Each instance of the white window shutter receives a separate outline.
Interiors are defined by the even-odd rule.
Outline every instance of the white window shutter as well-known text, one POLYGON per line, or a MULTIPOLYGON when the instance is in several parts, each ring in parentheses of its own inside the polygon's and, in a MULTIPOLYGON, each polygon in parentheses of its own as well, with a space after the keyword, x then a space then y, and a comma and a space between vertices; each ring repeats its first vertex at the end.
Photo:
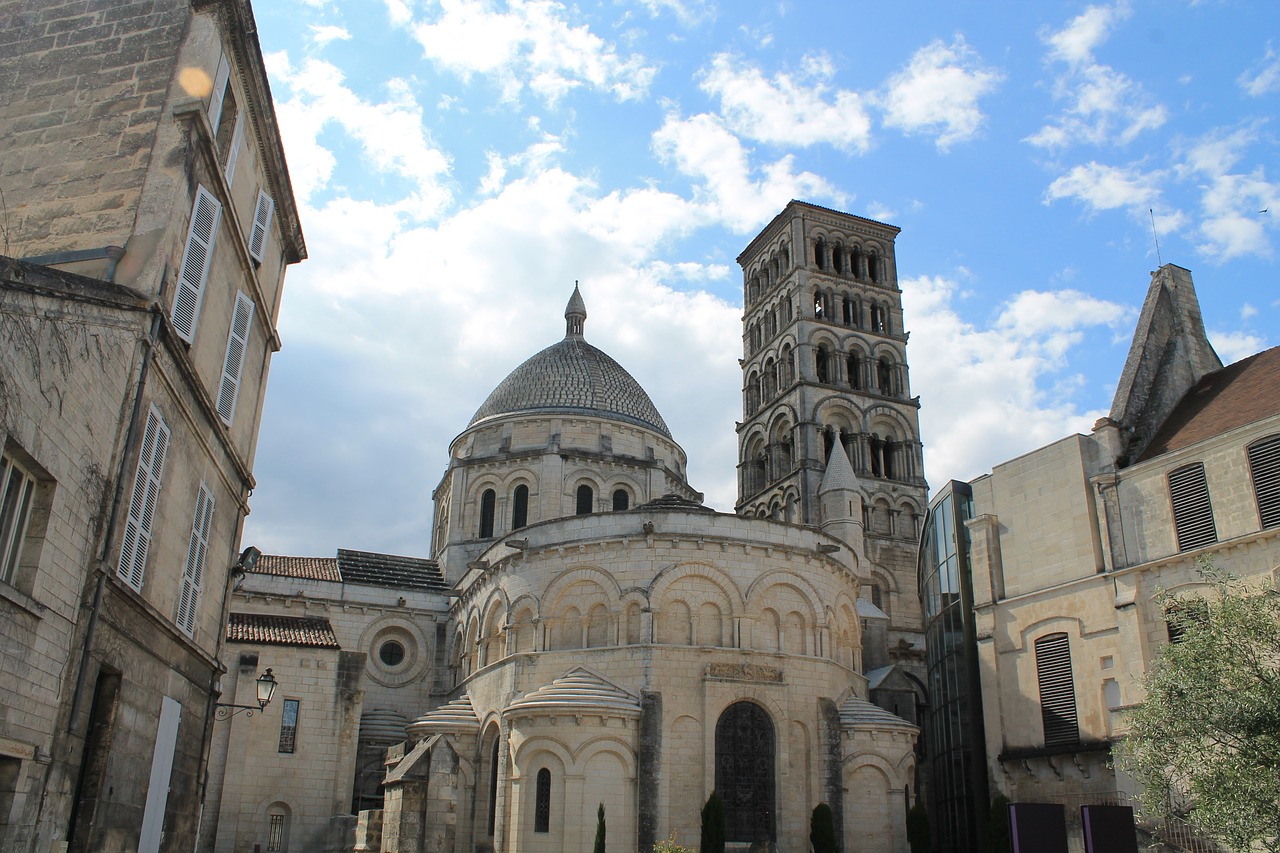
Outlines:
POLYGON ((236 166, 243 146, 244 130, 243 124, 244 116, 244 110, 237 112, 231 140, 225 167, 225 175, 228 186, 233 182, 236 166))
POLYGON ((137 850, 141 853, 158 853, 163 839, 163 827, 182 708, 178 701, 165 695, 162 702, 153 752, 153 756, 137 850))
POLYGON ((177 623, 180 629, 190 636, 194 634, 202 585, 202 574, 208 551, 211 523, 214 507, 214 497, 206 484, 202 482, 198 490, 197 501, 183 576, 177 616, 177 623))
POLYGON ((209 102, 208 117, 212 130, 216 133, 220 121, 225 93, 229 80, 229 65, 224 54, 220 59, 214 80, 209 102))
POLYGON ((271 224, 274 211, 274 200, 264 192, 260 190, 257 199, 249 244, 249 253, 255 260, 262 262, 264 258, 265 247, 271 224))
POLYGON ((132 497, 128 507, 118 573, 123 580, 138 591, 142 590, 146 561, 156 513, 170 431, 154 405, 149 412, 143 435, 132 497))
POLYGON ((243 364, 255 306, 251 298, 242 292, 238 293, 228 339, 223 371, 220 383, 216 406, 217 412, 226 425, 230 427, 234 418, 243 364))
POLYGON ((199 186, 193 208, 171 318, 176 331, 187 342, 193 342, 205 284, 209 271, 221 213, 221 205, 209 190, 199 186))

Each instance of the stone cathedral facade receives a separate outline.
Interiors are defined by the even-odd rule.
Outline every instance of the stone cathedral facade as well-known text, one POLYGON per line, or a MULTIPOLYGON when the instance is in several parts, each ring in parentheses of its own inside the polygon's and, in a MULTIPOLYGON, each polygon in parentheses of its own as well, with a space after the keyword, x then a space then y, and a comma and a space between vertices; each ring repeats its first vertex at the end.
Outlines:
MULTIPOLYGON (((449 596, 424 590, 369 607, 369 629, 352 625, 351 593, 336 594, 326 611, 318 581, 303 613, 331 624, 326 655, 353 652, 367 657, 365 705, 356 708, 361 682, 343 681, 344 714, 381 732, 398 713, 408 717, 404 743, 388 751, 381 807, 361 811, 356 850, 553 853, 591 848, 599 804, 606 808, 609 849, 642 852, 666 837, 697 847, 701 809, 713 789, 725 800, 729 844, 807 851, 811 810, 829 803, 845 850, 906 853, 905 813, 915 801, 920 614, 913 583, 915 526, 924 506, 915 401, 909 395, 891 226, 793 201, 743 253, 745 354, 740 494, 735 513, 712 511, 686 479, 686 457, 649 394, 623 367, 587 340, 587 304, 576 287, 565 310, 565 336, 515 368, 491 393, 450 447, 449 464, 435 492, 431 558, 418 567, 450 586, 449 596), (406 715, 401 697, 420 702, 406 715)), ((276 815, 240 815, 237 826, 267 830, 293 821, 288 850, 334 838, 331 813, 303 827, 306 774, 281 774, 278 788, 258 798, 278 803, 276 815)), ((264 614, 285 602, 252 576, 231 610, 264 614)), ((288 576, 294 558, 264 559, 273 572, 288 576)), ((305 725, 296 722, 295 756, 307 750, 305 725)), ((332 701, 298 694, 302 709, 332 701)), ((333 582, 347 579, 340 551, 333 582)))

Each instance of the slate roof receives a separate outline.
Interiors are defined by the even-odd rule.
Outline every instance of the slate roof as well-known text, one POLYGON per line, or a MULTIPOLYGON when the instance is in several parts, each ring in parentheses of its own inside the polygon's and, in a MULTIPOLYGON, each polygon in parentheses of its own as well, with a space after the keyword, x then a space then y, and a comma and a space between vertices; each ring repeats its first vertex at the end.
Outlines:
POLYGON ((918 728, 906 720, 851 694, 840 707, 839 712, 842 728, 853 728, 870 727, 878 729, 894 729, 912 731, 918 731, 918 728))
POLYGON ((636 509, 643 510, 682 510, 714 513, 715 510, 698 502, 684 498, 674 493, 667 493, 660 497, 637 506, 636 509))
POLYGON ((1280 347, 1274 347, 1206 375, 1185 394, 1161 426, 1138 460, 1143 461, 1183 448, 1234 429, 1280 413, 1280 347))
POLYGON ((336 558, 283 556, 262 554, 254 565, 253 573, 283 576, 315 580, 340 582, 341 578, 336 558))
POLYGON ((343 582, 390 587, 445 592, 448 588, 440 571, 438 563, 433 560, 350 550, 340 548, 337 553, 337 564, 343 582))
MULTIPOLYGON (((563 340, 537 353, 513 370, 494 390, 476 412, 469 425, 503 415, 521 413, 540 413, 577 414, 615 419, 648 427, 670 438, 669 429, 648 395, 636 380, 610 356, 588 343, 578 334, 569 333, 563 340)), ((586 318, 586 308, 576 288, 566 312, 566 318, 572 313, 586 318)))
POLYGON ((385 587, 446 592, 448 588, 437 562, 433 560, 343 549, 339 549, 336 558, 262 555, 254 566, 253 573, 323 581, 360 584, 385 587))
POLYGON ((340 649, 333 629, 328 619, 321 617, 298 617, 251 613, 233 613, 228 614, 227 641, 269 645, 280 645, 340 649))

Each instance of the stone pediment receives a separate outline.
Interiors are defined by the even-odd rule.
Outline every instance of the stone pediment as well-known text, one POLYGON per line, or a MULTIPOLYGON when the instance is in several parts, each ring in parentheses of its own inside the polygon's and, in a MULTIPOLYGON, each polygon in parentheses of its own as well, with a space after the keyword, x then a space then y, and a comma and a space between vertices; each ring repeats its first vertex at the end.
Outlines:
POLYGON ((602 716, 634 719, 640 716, 640 704, 638 695, 612 682, 585 666, 578 666, 559 678, 513 701, 503 713, 509 719, 537 716, 602 716))

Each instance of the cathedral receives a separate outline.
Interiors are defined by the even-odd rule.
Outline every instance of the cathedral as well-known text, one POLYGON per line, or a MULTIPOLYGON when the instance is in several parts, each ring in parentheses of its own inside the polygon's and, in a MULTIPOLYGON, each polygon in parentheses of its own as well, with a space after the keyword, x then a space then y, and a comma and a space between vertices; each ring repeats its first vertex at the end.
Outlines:
POLYGON ((385 559, 340 550, 338 559, 263 557, 233 599, 227 669, 251 674, 260 661, 313 661, 295 672, 275 669, 283 685, 295 680, 288 757, 278 755, 267 719, 257 735, 229 732, 213 749, 228 792, 250 786, 253 797, 221 801, 215 849, 339 849, 343 811, 359 812, 355 850, 547 853, 590 849, 603 804, 611 849, 644 851, 665 838, 697 847, 702 806, 714 789, 724 801, 729 846, 806 851, 813 808, 828 803, 844 850, 906 853, 905 814, 916 801, 923 637, 915 577, 916 540, 925 502, 917 412, 909 387, 892 226, 793 200, 738 257, 744 276, 743 419, 739 425, 739 493, 734 513, 711 510, 686 479, 686 457, 650 396, 622 366, 588 341, 586 303, 576 286, 565 310, 565 337, 520 364, 493 390, 449 448, 449 464, 435 492, 431 560, 385 559), (340 756, 332 768, 347 788, 311 800, 299 753, 308 734, 326 742, 312 753, 340 756), (376 588, 404 591, 377 599, 376 588), (404 740, 386 750, 389 732, 404 740))

